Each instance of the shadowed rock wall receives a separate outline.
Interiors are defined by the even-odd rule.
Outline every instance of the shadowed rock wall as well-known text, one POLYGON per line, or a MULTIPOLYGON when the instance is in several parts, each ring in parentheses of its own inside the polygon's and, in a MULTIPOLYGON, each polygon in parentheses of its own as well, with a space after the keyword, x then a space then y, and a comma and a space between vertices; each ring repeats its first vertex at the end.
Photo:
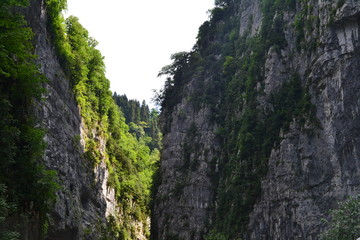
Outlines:
MULTIPOLYGON (((306 120, 302 125, 296 118, 291 122, 288 131, 282 130, 280 134, 280 142, 274 145, 268 160, 268 172, 261 182, 261 192, 249 217, 249 222, 243 235, 243 239, 319 239, 319 234, 327 228, 321 219, 328 218, 328 211, 337 206, 337 202, 360 192, 360 138, 360 115, 359 111, 360 85, 360 40, 359 36, 360 20, 360 2, 351 0, 341 1, 309 1, 296 1, 293 10, 287 10, 280 14, 276 12, 274 17, 284 22, 282 30, 285 42, 281 49, 270 48, 266 54, 264 66, 260 66, 263 72, 262 83, 256 86, 258 92, 262 91, 257 98, 259 109, 272 109, 271 98, 294 73, 299 75, 302 86, 306 91, 315 110, 316 125, 306 120), (303 24, 302 29, 304 36, 296 28, 298 18, 303 24)), ((218 79, 214 71, 206 69, 210 73, 204 77, 190 77, 178 88, 180 93, 172 98, 182 96, 171 108, 167 107, 163 108, 164 142, 161 164, 161 183, 158 188, 153 216, 154 220, 154 239, 185 239, 200 240, 211 229, 216 218, 220 222, 222 216, 216 216, 215 211, 218 207, 217 194, 217 184, 222 177, 232 178, 219 174, 217 166, 222 162, 227 150, 218 140, 216 133, 223 127, 213 121, 225 103, 223 99, 227 92, 212 96, 218 104, 208 105, 205 100, 195 105, 191 100, 205 90, 207 85, 218 79)), ((261 1, 238 1, 225 1, 237 10, 233 12, 239 20, 237 26, 239 35, 244 39, 256 36, 260 31, 262 23, 261 1)), ((220 53, 214 57, 224 62, 220 53)), ((223 78, 222 85, 228 84, 223 78)), ((241 112, 233 115, 241 117, 241 112)), ((224 40, 220 45, 226 45, 224 40)), ((240 62, 243 56, 238 56, 240 62)))

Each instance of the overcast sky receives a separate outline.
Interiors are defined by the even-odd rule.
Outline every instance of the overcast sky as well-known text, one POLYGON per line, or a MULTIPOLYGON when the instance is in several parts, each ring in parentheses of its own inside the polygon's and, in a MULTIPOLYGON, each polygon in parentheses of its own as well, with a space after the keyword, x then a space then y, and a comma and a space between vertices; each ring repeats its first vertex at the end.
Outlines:
POLYGON ((111 90, 120 94, 125 94, 131 99, 145 100, 149 104, 153 94, 153 89, 160 89, 164 81, 156 76, 164 65, 171 63, 169 59, 171 54, 181 51, 189 51, 194 45, 199 26, 208 18, 207 10, 213 8, 214 0, 89 0, 68 0, 68 10, 64 16, 74 15, 79 18, 80 22, 99 43, 98 47, 105 58, 107 78, 111 81, 111 90))

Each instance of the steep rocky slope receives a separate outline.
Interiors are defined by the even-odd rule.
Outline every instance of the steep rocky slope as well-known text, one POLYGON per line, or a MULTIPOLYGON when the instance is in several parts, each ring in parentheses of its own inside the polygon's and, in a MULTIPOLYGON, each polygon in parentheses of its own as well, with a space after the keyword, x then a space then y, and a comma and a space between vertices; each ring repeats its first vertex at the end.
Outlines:
MULTIPOLYGON (((144 169, 152 166, 156 160, 156 149, 151 153, 149 147, 145 143, 129 132, 129 128, 112 98, 109 88, 109 82, 104 75, 104 66, 100 52, 94 48, 95 41, 89 37, 87 31, 78 22, 78 18, 72 17, 66 24, 70 23, 74 34, 81 32, 72 44, 77 44, 88 52, 80 53, 70 47, 69 40, 70 33, 61 32, 66 27, 61 15, 61 11, 66 1, 57 1, 33 0, 25 11, 25 17, 34 34, 34 49, 40 69, 48 81, 44 85, 45 90, 42 101, 37 102, 34 111, 39 127, 46 130, 45 139, 46 146, 44 160, 47 169, 56 170, 59 189, 56 193, 56 199, 54 209, 48 214, 49 220, 46 226, 40 226, 37 217, 29 218, 29 223, 25 223, 21 235, 21 239, 42 239, 41 234, 52 240, 61 239, 148 239, 149 229, 147 206, 149 191, 148 187, 151 183, 152 169, 144 169), (85 72, 82 79, 78 79, 76 83, 83 81, 82 90, 87 88, 87 84, 97 84, 90 89, 102 95, 94 97, 95 103, 83 95, 89 96, 94 93, 89 90, 85 93, 74 89, 74 75, 80 76, 85 72), (89 64, 81 58, 81 54, 94 54, 91 64, 94 69, 90 69, 89 64), (82 73, 69 61, 71 54, 77 54, 76 63, 81 64, 82 73), (93 109, 90 114, 85 105, 93 109), (59 49, 67 44, 67 49, 59 49), (91 71, 95 72, 94 76, 90 76, 91 71), (79 91, 83 96, 79 98, 79 91)), ((90 55, 86 55, 88 61, 90 55)))
POLYGON ((212 10, 210 20, 200 27, 198 40, 192 52, 174 59, 173 70, 161 97, 163 110, 164 146, 161 163, 161 180, 157 191, 153 216, 154 222, 154 239, 203 239, 207 233, 210 239, 239 239, 319 239, 319 234, 327 228, 321 219, 328 217, 328 210, 337 206, 337 201, 344 200, 347 196, 359 193, 359 101, 359 29, 360 3, 356 1, 318 1, 312 0, 296 1, 238 0, 234 1, 216 1, 216 7, 212 10))
MULTIPOLYGON (((77 103, 71 89, 70 82, 59 63, 56 51, 50 41, 49 33, 47 29, 47 16, 44 0, 32 1, 28 11, 27 17, 35 35, 35 49, 41 69, 49 81, 46 85, 46 91, 45 100, 39 104, 36 110, 36 115, 41 121, 41 126, 47 130, 45 140, 47 144, 45 162, 48 168, 57 170, 61 189, 57 194, 57 199, 49 227, 49 239, 99 239, 101 235, 101 230, 107 223, 106 217, 116 214, 116 201, 113 189, 107 187, 108 172, 104 162, 94 169, 91 164, 83 158, 84 148, 84 143, 79 141, 84 132, 84 128, 77 103)), ((29 239, 35 239, 29 236, 29 239)))
MULTIPOLYGON (((321 127, 315 130, 315 134, 308 134, 306 126, 301 127, 296 123, 291 124, 289 132, 283 135, 280 146, 272 151, 269 160, 269 171, 262 184, 262 192, 260 200, 256 205, 250 219, 249 231, 251 239, 264 239, 269 236, 275 239, 319 239, 318 234, 325 228, 320 219, 326 217, 329 209, 336 207, 338 201, 359 193, 359 130, 357 126, 359 122, 359 85, 358 80, 360 72, 358 68, 359 60, 359 18, 360 4, 356 1, 345 1, 344 4, 324 2, 319 1, 314 4, 313 15, 319 17, 318 47, 309 53, 297 54, 289 64, 297 68, 308 87, 312 102, 316 107, 316 117, 319 121, 321 127), (333 13, 333 20, 329 19, 333 13)), ((288 49, 280 58, 287 59, 290 54, 288 49)), ((270 70, 274 69, 280 65, 276 60, 270 70)), ((309 41, 316 36, 313 32, 309 32, 309 41)), ((293 39, 288 33, 288 43, 293 39)), ((270 81, 276 81, 273 77, 270 81)))

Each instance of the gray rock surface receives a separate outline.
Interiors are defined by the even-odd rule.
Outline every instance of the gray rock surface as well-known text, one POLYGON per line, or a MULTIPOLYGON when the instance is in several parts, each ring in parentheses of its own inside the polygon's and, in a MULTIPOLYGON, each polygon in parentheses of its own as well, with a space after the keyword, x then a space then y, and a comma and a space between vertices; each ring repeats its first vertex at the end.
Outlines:
MULTIPOLYGON (((308 85, 312 103, 316 106, 316 116, 322 126, 314 131, 308 126, 300 127, 297 123, 293 122, 288 133, 284 135, 279 148, 273 150, 269 160, 269 171, 262 183, 262 192, 261 197, 250 217, 249 232, 248 239, 319 239, 319 234, 326 228, 321 218, 328 218, 328 210, 337 206, 337 201, 343 200, 348 196, 358 194, 360 190, 359 133, 360 116, 359 111, 359 78, 360 74, 359 63, 359 32, 360 22, 358 18, 360 11, 360 4, 356 1, 346 1, 344 5, 336 11, 334 22, 329 24, 329 19, 331 3, 320 1, 314 5, 315 11, 319 11, 321 33, 320 37, 321 45, 309 55, 305 53, 297 53, 292 62, 286 64, 291 68, 302 72, 303 83, 308 85)), ((267 75, 267 82, 273 82, 278 79, 267 75)), ((283 65, 279 62, 273 68, 283 65)), ((309 35, 309 41, 314 36, 309 35)), ((288 41, 295 41, 289 37, 288 41)), ((287 36, 292 36, 288 31, 287 36)))
MULTIPOLYGON (((100 239, 102 229, 106 224, 106 217, 117 214, 117 210, 114 190, 107 187, 108 171, 104 161, 94 169, 89 162, 83 158, 84 143, 83 136, 88 130, 84 128, 80 114, 69 80, 60 64, 49 34, 47 28, 47 15, 43 0, 31 1, 31 6, 27 9, 26 17, 35 34, 35 53, 38 57, 39 66, 49 81, 45 85, 46 90, 43 101, 36 106, 36 115, 39 120, 39 124, 47 131, 45 138, 47 145, 45 156, 45 163, 48 168, 57 171, 59 184, 61 188, 57 193, 57 200, 53 211, 50 215, 48 235, 48 240, 83 239, 100 239)), ((24 239, 38 239, 29 235, 24 239)))
POLYGON ((184 97, 182 102, 178 104, 171 116, 172 119, 170 133, 164 134, 161 167, 161 184, 158 189, 153 217, 152 227, 154 233, 152 237, 159 240, 178 239, 190 239, 197 240, 202 239, 203 235, 207 232, 206 226, 212 218, 214 207, 216 184, 213 178, 215 170, 217 150, 218 144, 215 139, 214 129, 216 128, 209 120, 212 111, 203 105, 200 111, 195 111, 191 102, 186 100, 186 96, 190 96, 194 89, 189 84, 184 92, 184 97))
MULTIPOLYGON (((335 1, 310 0, 301 2, 297 1, 297 12, 284 12, 283 19, 285 24, 284 33, 287 44, 280 52, 269 50, 264 68, 264 94, 258 100, 264 108, 272 107, 267 98, 273 93, 295 72, 299 73, 302 83, 306 88, 315 107, 319 126, 309 122, 302 125, 294 119, 288 132, 282 133, 280 145, 272 150, 268 163, 268 172, 261 185, 261 194, 253 209, 244 239, 284 239, 320 239, 319 234, 327 228, 320 219, 329 217, 328 211, 337 206, 337 202, 360 192, 360 115, 359 111, 360 97, 360 40, 359 36, 360 22, 360 1, 346 0, 343 5, 335 1), (311 14, 306 17, 305 22, 311 15, 318 18, 318 26, 305 31, 304 47, 296 51, 296 33, 294 29, 295 17, 306 3, 311 5, 311 14)), ((216 204, 215 186, 216 164, 222 154, 214 134, 219 127, 210 122, 215 113, 204 104, 197 110, 188 102, 200 80, 195 78, 189 81, 182 92, 182 98, 171 113, 163 113, 170 121, 168 128, 169 132, 164 135, 164 148, 161 165, 162 180, 157 197, 154 216, 157 239, 203 239, 201 233, 208 232, 207 226, 211 225, 216 204), (189 154, 190 164, 197 160, 196 166, 193 170, 184 168, 188 160, 184 154, 187 139, 193 144, 189 154), (198 130, 192 140, 188 133, 195 125, 198 130)), ((262 16, 259 1, 245 1, 238 1, 240 24, 240 35, 254 36, 260 29, 262 16)))

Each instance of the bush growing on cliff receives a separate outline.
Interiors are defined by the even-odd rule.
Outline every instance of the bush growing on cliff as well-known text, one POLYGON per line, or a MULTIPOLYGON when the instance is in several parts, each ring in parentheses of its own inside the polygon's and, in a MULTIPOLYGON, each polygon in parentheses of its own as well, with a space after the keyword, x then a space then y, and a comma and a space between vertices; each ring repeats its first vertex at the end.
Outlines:
POLYGON ((223 234, 219 233, 215 232, 217 231, 212 230, 209 234, 205 236, 205 239, 208 240, 227 240, 227 239, 223 234))
POLYGON ((360 195, 354 196, 356 197, 351 197, 347 200, 343 202, 339 203, 339 208, 334 210, 329 211, 332 218, 331 221, 326 221, 330 227, 326 232, 321 235, 321 239, 326 240, 354 240, 360 237, 360 195))
POLYGON ((20 235, 20 234, 9 227, 10 226, 3 227, 8 224, 6 224, 6 219, 12 212, 16 210, 16 208, 15 204, 9 203, 6 198, 6 186, 2 184, 0 184, 0 235, 0 240, 15 240, 19 239, 20 235))

